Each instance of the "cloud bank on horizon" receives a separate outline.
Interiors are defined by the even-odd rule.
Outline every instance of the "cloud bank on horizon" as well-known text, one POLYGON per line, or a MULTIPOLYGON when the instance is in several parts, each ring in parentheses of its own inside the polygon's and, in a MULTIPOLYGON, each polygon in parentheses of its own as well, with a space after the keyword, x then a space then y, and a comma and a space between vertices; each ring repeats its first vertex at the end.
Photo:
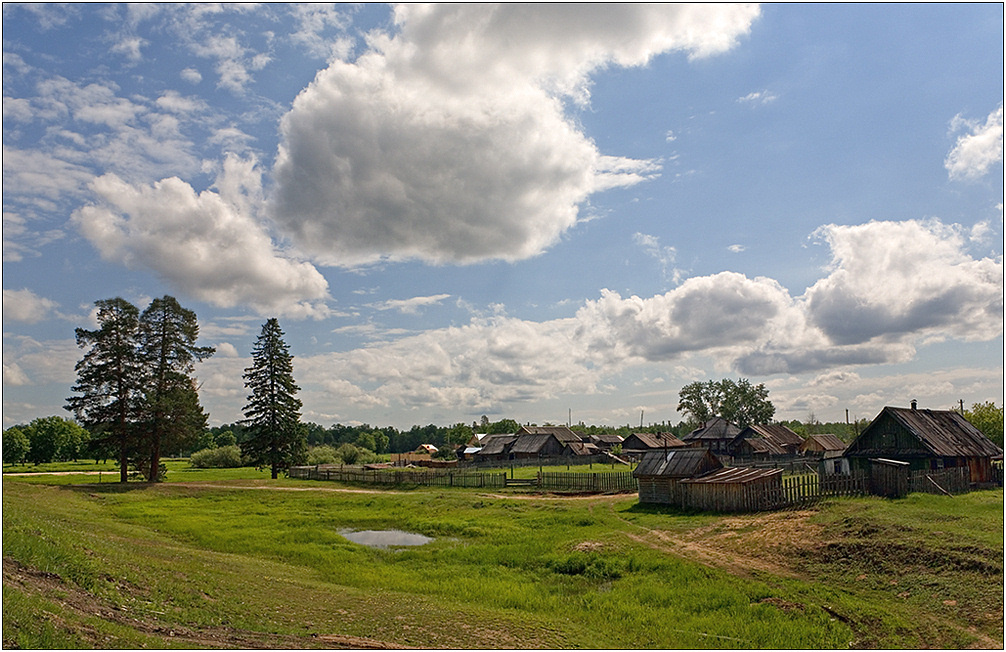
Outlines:
MULTIPOLYGON (((945 343, 999 346, 1003 330, 1002 203, 1002 106, 960 106, 942 117, 946 139, 928 166, 941 169, 947 196, 966 194, 981 213, 865 214, 840 221, 799 219, 804 245, 775 253, 795 260, 824 244, 824 260, 802 262, 803 290, 794 293, 770 264, 692 273, 701 258, 749 257, 774 231, 688 256, 674 237, 705 228, 740 231, 758 226, 686 204, 631 224, 641 203, 677 204, 675 190, 704 179, 743 191, 741 179, 717 176, 715 160, 699 165, 702 152, 720 142, 709 126, 717 110, 685 112, 629 138, 632 110, 597 89, 631 75, 650 75, 658 62, 683 78, 728 66, 788 9, 746 5, 448 5, 403 5, 362 17, 349 7, 110 6, 102 13, 85 7, 5 6, 5 21, 23 21, 31 35, 80 28, 103 66, 89 70, 66 63, 72 56, 25 37, 4 42, 4 386, 24 391, 5 405, 5 421, 60 402, 44 394, 72 382, 76 352, 57 331, 71 321, 91 319, 88 304, 107 295, 132 294, 136 300, 166 292, 206 305, 204 333, 225 353, 201 365, 206 400, 233 421, 243 398, 240 376, 254 319, 281 315, 302 347, 293 346, 308 418, 354 420, 359 415, 499 414, 577 397, 610 396, 612 403, 650 401, 627 380, 641 373, 665 381, 719 375, 771 378, 789 410, 832 408, 841 400, 874 407, 863 369, 909 368, 923 350, 945 343), (571 256, 567 246, 602 228, 602 242, 621 242, 655 266, 644 285, 666 288, 643 296, 614 281, 564 292, 557 279, 576 277, 590 250, 571 256), (520 306, 477 288, 499 285, 501 264, 519 274, 531 264, 557 286, 547 301, 572 308, 554 319, 520 306), (174 57, 168 69, 146 69, 168 34, 188 55, 174 57), (33 272, 43 261, 57 262, 96 283, 75 288, 56 272, 33 272), (352 303, 344 287, 355 279, 379 279, 363 303, 352 303), (447 274, 473 280, 464 290, 447 288, 447 274), (130 286, 116 286, 117 270, 128 270, 130 286), (619 114, 609 123, 594 117, 609 110, 619 114), (631 197, 604 210, 608 197, 631 197)), ((781 110, 804 90, 780 71, 774 83, 745 88, 711 76, 708 102, 721 113, 781 110)), ((956 391, 1002 392, 1000 366, 931 389, 940 400, 956 391)), ((775 148, 793 147, 783 118, 759 128, 780 130, 775 148)), ((673 411, 676 387, 649 404, 673 411)), ((658 92, 686 97, 670 80, 658 92)))

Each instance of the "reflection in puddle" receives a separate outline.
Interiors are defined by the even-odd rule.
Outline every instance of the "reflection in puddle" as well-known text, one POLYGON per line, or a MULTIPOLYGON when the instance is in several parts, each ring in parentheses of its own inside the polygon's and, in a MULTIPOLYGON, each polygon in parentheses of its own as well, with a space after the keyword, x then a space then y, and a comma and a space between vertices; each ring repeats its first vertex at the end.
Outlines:
POLYGON ((404 546, 418 546, 431 542, 432 538, 419 534, 398 530, 365 530, 361 531, 341 530, 338 534, 355 543, 378 548, 384 548, 404 546))

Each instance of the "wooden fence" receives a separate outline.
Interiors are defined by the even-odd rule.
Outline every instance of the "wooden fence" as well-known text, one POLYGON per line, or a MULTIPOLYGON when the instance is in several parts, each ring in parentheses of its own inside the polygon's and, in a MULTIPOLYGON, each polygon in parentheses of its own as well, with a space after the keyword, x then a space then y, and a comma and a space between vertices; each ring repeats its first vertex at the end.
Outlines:
POLYGON ((409 469, 366 469, 355 467, 290 467, 289 477, 302 479, 390 485, 411 484, 426 486, 486 488, 502 488, 506 486, 506 472, 478 472, 426 469, 421 470, 409 469))
POLYGON ((580 467, 598 464, 609 466, 613 464, 623 464, 605 452, 597 455, 573 456, 553 456, 518 458, 510 460, 487 459, 459 460, 458 469, 493 469, 554 466, 580 467))
POLYGON ((611 493, 634 492, 638 489, 637 483, 631 472, 618 472, 587 473, 579 472, 538 472, 538 488, 547 491, 561 491, 599 493, 611 493))
POLYGON ((956 467, 933 471, 926 470, 912 471, 909 475, 909 480, 908 484, 910 492, 917 492, 941 494, 961 494, 969 492, 971 488, 970 479, 970 472, 968 467, 956 467))

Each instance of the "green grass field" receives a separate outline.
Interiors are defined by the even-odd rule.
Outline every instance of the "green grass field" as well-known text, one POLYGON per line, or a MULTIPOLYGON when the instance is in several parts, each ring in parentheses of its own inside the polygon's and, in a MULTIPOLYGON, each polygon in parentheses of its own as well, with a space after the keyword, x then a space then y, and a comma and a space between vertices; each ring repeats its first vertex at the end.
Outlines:
POLYGON ((1003 640, 1003 495, 1001 490, 951 498, 919 495, 895 502, 872 498, 837 500, 807 511, 733 516, 684 514, 639 506, 634 495, 563 498, 462 489, 398 491, 330 483, 264 479, 255 469, 187 472, 178 467, 163 484, 96 484, 90 475, 3 479, 4 647, 256 647, 659 648, 1001 647, 1003 640), (339 531, 395 528, 433 537, 426 546, 386 550, 351 544, 339 531))

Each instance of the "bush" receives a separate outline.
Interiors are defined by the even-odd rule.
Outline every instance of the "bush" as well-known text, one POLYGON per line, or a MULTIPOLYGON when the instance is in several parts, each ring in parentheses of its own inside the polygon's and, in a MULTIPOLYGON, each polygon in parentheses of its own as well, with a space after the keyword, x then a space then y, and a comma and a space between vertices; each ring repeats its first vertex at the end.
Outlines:
POLYGON ((235 445, 204 449, 195 453, 190 456, 190 466, 197 468, 237 468, 245 465, 241 455, 240 447, 235 445))
POLYGON ((310 448, 307 455, 307 465, 333 464, 340 463, 342 459, 334 447, 327 445, 321 445, 310 448))

